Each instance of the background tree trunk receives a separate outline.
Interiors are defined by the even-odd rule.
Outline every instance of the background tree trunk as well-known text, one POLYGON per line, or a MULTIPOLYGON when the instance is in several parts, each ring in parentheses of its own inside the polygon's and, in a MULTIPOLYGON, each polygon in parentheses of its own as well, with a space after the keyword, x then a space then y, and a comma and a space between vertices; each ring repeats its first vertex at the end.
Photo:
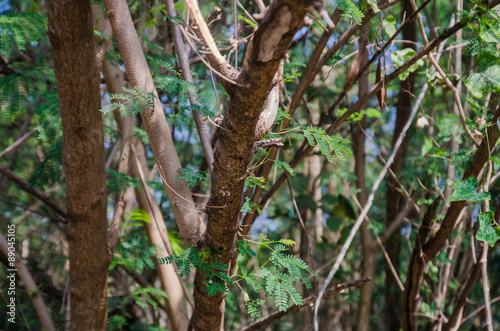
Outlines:
MULTIPOLYGON (((388 265, 386 268, 386 278, 385 317, 386 327, 390 330, 398 330, 401 326, 401 313, 402 293, 388 265)), ((396 104, 397 114, 393 138, 393 147, 400 134, 411 113, 413 92, 416 73, 411 73, 406 80, 401 82, 398 100, 396 104)), ((405 199, 398 189, 398 185, 392 176, 388 176, 387 181, 386 208, 386 217, 387 227, 389 227, 405 204, 401 200, 405 199)), ((396 271, 399 272, 400 262, 399 256, 401 249, 401 243, 402 237, 398 230, 387 240, 386 249, 390 259, 396 271)), ((397 177, 399 171, 404 167, 410 135, 406 135, 393 163, 391 169, 397 177)), ((403 42, 402 48, 410 48, 415 49, 416 33, 416 23, 414 21, 408 23, 403 29, 402 34, 403 40, 413 41, 407 43, 403 42)), ((413 12, 411 4, 409 0, 403 0, 403 5, 402 18, 410 16, 413 12)))

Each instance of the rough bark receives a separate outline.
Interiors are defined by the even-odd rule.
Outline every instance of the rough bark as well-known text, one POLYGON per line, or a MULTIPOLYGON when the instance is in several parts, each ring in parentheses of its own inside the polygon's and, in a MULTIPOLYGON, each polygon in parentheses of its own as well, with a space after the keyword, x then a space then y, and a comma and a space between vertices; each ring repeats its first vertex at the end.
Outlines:
MULTIPOLYGON (((219 142, 214 155, 214 164, 211 185, 211 197, 207 206, 208 219, 206 241, 211 249, 221 251, 220 262, 225 263, 230 271, 235 251, 236 234, 238 226, 238 217, 243 200, 243 188, 248 166, 253 156, 253 145, 255 141, 255 130, 265 101, 273 84, 272 83, 280 63, 296 32, 301 26, 309 3, 302 1, 281 0, 272 2, 253 37, 247 47, 242 69, 236 80, 239 84, 226 89, 230 96, 226 109, 226 113, 221 124, 223 129, 219 130, 219 142)), ((223 320, 225 300, 222 294, 211 296, 206 293, 205 276, 198 270, 195 281, 195 307, 193 321, 196 330, 219 330, 223 328, 223 320)))
POLYGON ((48 32, 52 48, 58 92, 63 134, 63 165, 65 173, 68 214, 68 235, 70 268, 71 330, 106 330, 107 298, 107 276, 108 268, 106 203, 107 199, 104 140, 100 102, 99 78, 95 54, 90 1, 60 1, 52 0, 47 2, 48 32))

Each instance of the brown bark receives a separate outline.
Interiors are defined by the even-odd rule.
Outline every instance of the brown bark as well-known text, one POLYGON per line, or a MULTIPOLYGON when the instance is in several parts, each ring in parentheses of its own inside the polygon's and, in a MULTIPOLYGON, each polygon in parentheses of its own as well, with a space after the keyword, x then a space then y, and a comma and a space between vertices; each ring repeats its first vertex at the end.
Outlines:
MULTIPOLYGON (((426 241, 429 230, 421 236, 419 229, 419 237, 408 266, 407 277, 405 288, 403 306, 403 330, 408 331, 417 330, 417 314, 419 307, 420 289, 423 279, 424 270, 428 261, 434 258, 439 252, 450 236, 456 225, 464 208, 468 205, 467 201, 456 201, 452 202, 438 231, 433 237, 426 241)), ((463 179, 473 176, 477 178, 480 172, 486 164, 489 159, 489 151, 492 152, 496 146, 500 133, 496 126, 489 126, 487 134, 488 140, 484 139, 480 146, 477 150, 474 157, 469 163, 468 170, 463 174, 463 179)), ((500 109, 496 99, 492 109, 496 109, 492 122, 496 122, 500 115, 500 109)))
MULTIPOLYGON (((386 327, 390 330, 398 330, 401 325, 401 313, 402 294, 392 273, 389 266, 386 267, 385 296, 385 317, 386 327)), ((400 90, 396 107, 397 115, 393 137, 393 146, 400 135, 402 130, 410 115, 412 104, 412 97, 416 75, 412 72, 405 81, 401 81, 400 90)), ((386 205, 386 227, 389 227, 404 206, 402 202, 404 199, 403 195, 398 189, 398 185, 393 177, 389 176, 387 182, 386 205)), ((401 248, 401 235, 396 232, 387 240, 386 246, 386 250, 391 261, 396 271, 399 271, 400 262, 399 255, 401 248)), ((408 147, 409 135, 406 135, 397 154, 391 169, 396 176, 404 166, 406 156, 408 147)), ((403 40, 412 41, 407 43, 403 42, 401 47, 415 49, 415 44, 410 42, 415 42, 417 36, 416 23, 413 21, 406 24, 402 32, 403 40)), ((403 0, 402 5, 403 5, 402 18, 411 16, 414 11, 409 0, 403 0)))
MULTIPOLYGON (((366 162, 365 143, 366 139, 363 131, 367 125, 367 121, 364 117, 359 123, 354 123, 351 129, 353 152, 355 163, 356 186, 358 190, 357 198, 361 206, 365 206, 367 202, 368 192, 366 185, 366 162)), ((374 241, 368 228, 369 222, 365 220, 360 228, 363 255, 362 276, 374 279, 376 249, 374 249, 374 241)), ((367 331, 369 328, 374 282, 370 282, 361 288, 359 304, 357 330, 360 331, 367 331)), ((366 50, 369 34, 369 26, 364 26, 361 30, 361 34, 359 43, 359 47, 366 49, 357 54, 362 56, 360 63, 362 68, 368 61, 368 55, 366 50)), ((362 75, 359 80, 358 94, 360 97, 368 91, 368 75, 362 75)))
MULTIPOLYGON (((168 306, 166 310, 171 324, 171 329, 179 331, 187 330, 189 322, 188 312, 179 278, 172 264, 159 266, 155 260, 155 268, 161 283, 162 288, 170 297, 166 299, 168 306)), ((167 233, 164 219, 155 197, 148 192, 146 188, 134 190, 139 207, 147 212, 150 218, 150 222, 144 224, 145 229, 149 240, 156 248, 157 256, 165 256, 170 254, 163 241, 160 232, 161 231, 166 235, 167 233), (156 227, 158 222, 160 228, 156 227)), ((130 144, 134 144, 143 173, 148 173, 145 153, 144 149, 140 141, 136 138, 132 137, 132 129, 135 125, 133 117, 122 117, 119 115, 114 117, 118 125, 121 139, 130 149, 130 144)), ((107 86, 108 92, 113 93, 122 93, 122 88, 125 84, 122 72, 108 61, 104 61, 102 67, 107 86)), ((135 160, 135 155, 132 155, 128 174, 136 178, 140 177, 139 170, 139 166, 135 160)))
POLYGON ((107 252, 107 228, 106 205, 107 199, 104 140, 100 102, 99 78, 95 54, 90 1, 52 1, 47 1, 48 32, 52 48, 59 98, 63 135, 63 165, 65 173, 68 214, 68 235, 70 268, 71 330, 106 330, 108 257, 107 252))
MULTIPOLYGON (((253 155, 253 144, 255 140, 255 131, 259 117, 280 63, 295 33, 301 26, 309 4, 301 1, 282 0, 272 2, 253 37, 247 47, 242 69, 236 80, 239 85, 227 88, 230 97, 219 133, 219 143, 214 155, 214 164, 211 185, 211 196, 207 208, 208 219, 206 241, 208 246, 215 251, 221 249, 220 262, 225 263, 231 269, 230 263, 235 255, 236 232, 238 227, 238 217, 242 203, 244 181, 247 174, 247 168, 253 155)), ((195 307, 193 322, 196 330, 219 330, 223 328, 224 296, 219 293, 211 297, 206 293, 205 277, 202 272, 197 271, 195 282, 195 307)))
MULTIPOLYGON (((196 244, 202 240, 205 226, 193 202, 189 188, 185 180, 175 179, 179 174, 178 170, 181 166, 159 98, 154 99, 154 109, 145 109, 141 114, 144 127, 147 133, 154 156, 160 171, 165 180, 165 187, 178 227, 185 242, 196 244)), ((156 91, 143 51, 131 18, 127 3, 123 0, 105 0, 104 2, 110 23, 132 87, 139 87, 148 92, 152 92, 157 95, 156 91)))
MULTIPOLYGON (((389 267, 386 267, 385 272, 385 319, 386 325, 389 330, 398 330, 401 326, 401 313, 402 293, 389 267)), ((401 82, 396 109, 397 114, 392 143, 394 145, 410 115, 412 103, 412 96, 414 89, 416 75, 412 72, 407 79, 401 82)), ((386 226, 389 227, 404 206, 402 202, 404 199, 403 195, 398 189, 398 185, 393 177, 389 176, 387 180, 386 207, 386 226)), ((401 250, 401 236, 397 231, 387 240, 386 247, 387 252, 395 269, 399 270, 400 263, 399 254, 401 250)), ((399 172, 404 166, 410 136, 406 135, 399 149, 391 169, 397 177, 399 172)), ((403 30, 403 40, 415 42, 417 39, 417 32, 415 20, 406 24, 403 30)), ((403 8, 402 17, 408 17, 413 13, 413 9, 409 0, 404 0, 402 4, 403 8)), ((408 43, 403 42, 401 48, 410 48, 415 49, 415 44, 410 42, 408 43)))

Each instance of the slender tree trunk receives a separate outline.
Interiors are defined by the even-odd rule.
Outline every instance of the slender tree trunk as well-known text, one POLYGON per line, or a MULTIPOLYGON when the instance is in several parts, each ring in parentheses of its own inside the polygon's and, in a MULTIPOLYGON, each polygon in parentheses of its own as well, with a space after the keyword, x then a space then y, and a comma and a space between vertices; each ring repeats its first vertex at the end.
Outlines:
MULTIPOLYGON (((180 281, 172 264, 159 266, 155 260, 155 268, 160 280, 163 290, 170 296, 166 300, 168 305, 167 312, 171 325, 172 330, 180 331, 187 330, 189 323, 189 316, 184 298, 184 295, 180 281)), ((169 255, 161 236, 160 231, 162 231, 167 239, 167 233, 164 219, 155 197, 148 192, 146 188, 135 190, 136 195, 139 208, 145 210, 150 217, 150 222, 144 224, 149 241, 157 248, 157 256, 163 256, 169 255), (160 227, 157 227, 156 220, 160 227)), ((140 141, 136 138, 132 137, 132 129, 135 125, 133 117, 122 117, 118 114, 114 117, 118 124, 121 140, 135 146, 140 165, 144 174, 148 173, 145 151, 140 141)), ((123 93, 122 88, 125 84, 122 72, 108 61, 104 61, 102 67, 108 90, 111 93, 123 93)), ((128 175, 139 178, 139 166, 135 160, 135 155, 131 156, 128 175)))
MULTIPOLYGON (((363 249, 363 258, 362 277, 371 277, 372 281, 364 285, 360 290, 360 296, 357 326, 357 331, 366 331, 369 329, 374 283, 375 257, 376 251, 373 238, 368 227, 368 222, 364 221, 360 228, 361 238, 363 249)), ((366 184, 366 162, 365 143, 366 139, 364 134, 361 130, 366 128, 367 124, 366 118, 363 118, 359 123, 353 124, 351 131, 355 164, 356 186, 358 190, 357 198, 361 206, 365 207, 368 195, 366 184)), ((358 94, 360 98, 368 92, 368 75, 362 75, 359 80, 359 87, 358 94)), ((369 27, 362 27, 360 39, 360 45, 364 44, 368 41, 369 27), (366 42, 362 42, 361 38, 365 38, 366 42)), ((368 62, 368 53, 365 52, 361 61, 361 68, 368 62)))
POLYGON ((71 330, 106 330, 107 298, 107 281, 108 267, 106 203, 107 199, 104 140, 100 102, 99 78, 95 53, 90 1, 63 1, 47 0, 48 32, 52 48, 59 98, 63 135, 63 164, 65 173, 68 214, 68 235, 70 268, 71 330))
MULTIPOLYGON (((401 326, 401 312, 402 294, 392 273, 389 267, 386 267, 386 278, 385 317, 386 325, 389 330, 398 330, 401 326)), ((393 138, 393 146, 398 138, 410 114, 413 88, 416 75, 412 73, 406 80, 401 82, 400 90, 397 103, 396 102, 397 115, 393 138)), ((397 184, 392 177, 388 177, 388 184, 386 198, 386 214, 387 226, 389 226, 395 219, 403 205, 401 202, 403 197, 397 188, 397 184)), ((398 271, 400 266, 399 254, 401 250, 401 236, 398 231, 387 240, 386 249, 389 256, 396 271, 398 271)), ((404 166, 405 159, 407 152, 409 137, 407 134, 397 154, 391 169, 396 175, 404 166)), ((416 42, 416 22, 409 22, 403 29, 403 40, 416 42)), ((404 0, 402 17, 409 17, 413 11, 411 4, 409 0, 404 0)), ((415 49, 415 44, 403 42, 402 47, 415 49)))

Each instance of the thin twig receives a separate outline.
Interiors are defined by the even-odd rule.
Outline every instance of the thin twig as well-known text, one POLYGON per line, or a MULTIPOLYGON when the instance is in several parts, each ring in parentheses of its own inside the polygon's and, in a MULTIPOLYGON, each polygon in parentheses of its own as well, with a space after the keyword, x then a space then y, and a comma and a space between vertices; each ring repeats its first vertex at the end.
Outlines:
MULTIPOLYGON (((314 303, 316 296, 314 295, 308 297, 304 299, 302 305, 294 305, 290 307, 285 311, 279 311, 272 314, 266 317, 260 319, 247 326, 238 329, 238 331, 243 331, 256 330, 264 327, 270 324, 276 320, 281 318, 289 314, 297 311, 310 305, 314 303)), ((324 293, 324 297, 330 297, 343 292, 347 289, 355 287, 358 288, 363 286, 372 280, 370 277, 365 277, 360 279, 336 285, 336 286, 328 290, 324 293)))
MULTIPOLYGON (((169 21, 169 26, 173 34, 175 47, 184 80, 190 83, 194 83, 184 45, 181 34, 179 30, 179 25, 169 21)), ((197 110, 193 109, 192 111, 192 115, 197 128, 198 133, 202 147, 210 173, 212 174, 214 157, 212 148, 205 124, 202 117, 197 110)), ((170 15, 175 15, 176 11, 173 0, 166 0, 167 9, 170 15)), ((199 104, 194 95, 188 90, 188 95, 189 101, 192 106, 199 104)))
MULTIPOLYGON (((372 190, 365 206, 355 223, 334 264, 318 296, 315 303, 313 319, 314 319, 314 330, 319 331, 318 319, 317 315, 320 304, 325 291, 339 267, 359 228, 363 222, 373 202, 375 194, 383 180, 390 166, 391 166, 407 132, 417 112, 421 101, 417 100, 416 104, 413 106, 412 111, 403 129, 394 146, 394 148, 384 167, 373 185, 372 190)), ((422 92, 419 98, 423 98, 424 94, 422 92)), ((427 86, 425 85, 425 91, 427 86)))
MULTIPOLYGON (((479 148, 481 142, 474 137, 467 124, 465 115, 457 88, 453 85, 446 75, 441 67, 434 57, 431 51, 430 53, 429 51, 428 58, 448 87, 452 92, 457 108, 459 112, 461 121, 464 129, 466 133, 473 143, 479 148)), ((425 46, 430 43, 427 37, 423 23, 421 14, 417 13, 416 17, 425 46)), ((417 8, 415 0, 409 0, 414 10, 418 9, 417 8)))
POLYGON ((0 158, 4 157, 7 154, 13 151, 17 148, 25 141, 34 134, 38 132, 38 130, 34 129, 36 130, 31 130, 31 131, 25 134, 8 147, 1 152, 0 153, 0 158))
MULTIPOLYGON (((308 246, 313 271, 315 270, 314 257, 312 248, 308 233, 303 220, 299 209, 296 202, 293 191, 288 173, 289 172, 284 172, 286 173, 288 186, 294 207, 303 230, 308 246)), ((317 280, 315 276, 314 281, 314 291, 317 296, 317 280)))

